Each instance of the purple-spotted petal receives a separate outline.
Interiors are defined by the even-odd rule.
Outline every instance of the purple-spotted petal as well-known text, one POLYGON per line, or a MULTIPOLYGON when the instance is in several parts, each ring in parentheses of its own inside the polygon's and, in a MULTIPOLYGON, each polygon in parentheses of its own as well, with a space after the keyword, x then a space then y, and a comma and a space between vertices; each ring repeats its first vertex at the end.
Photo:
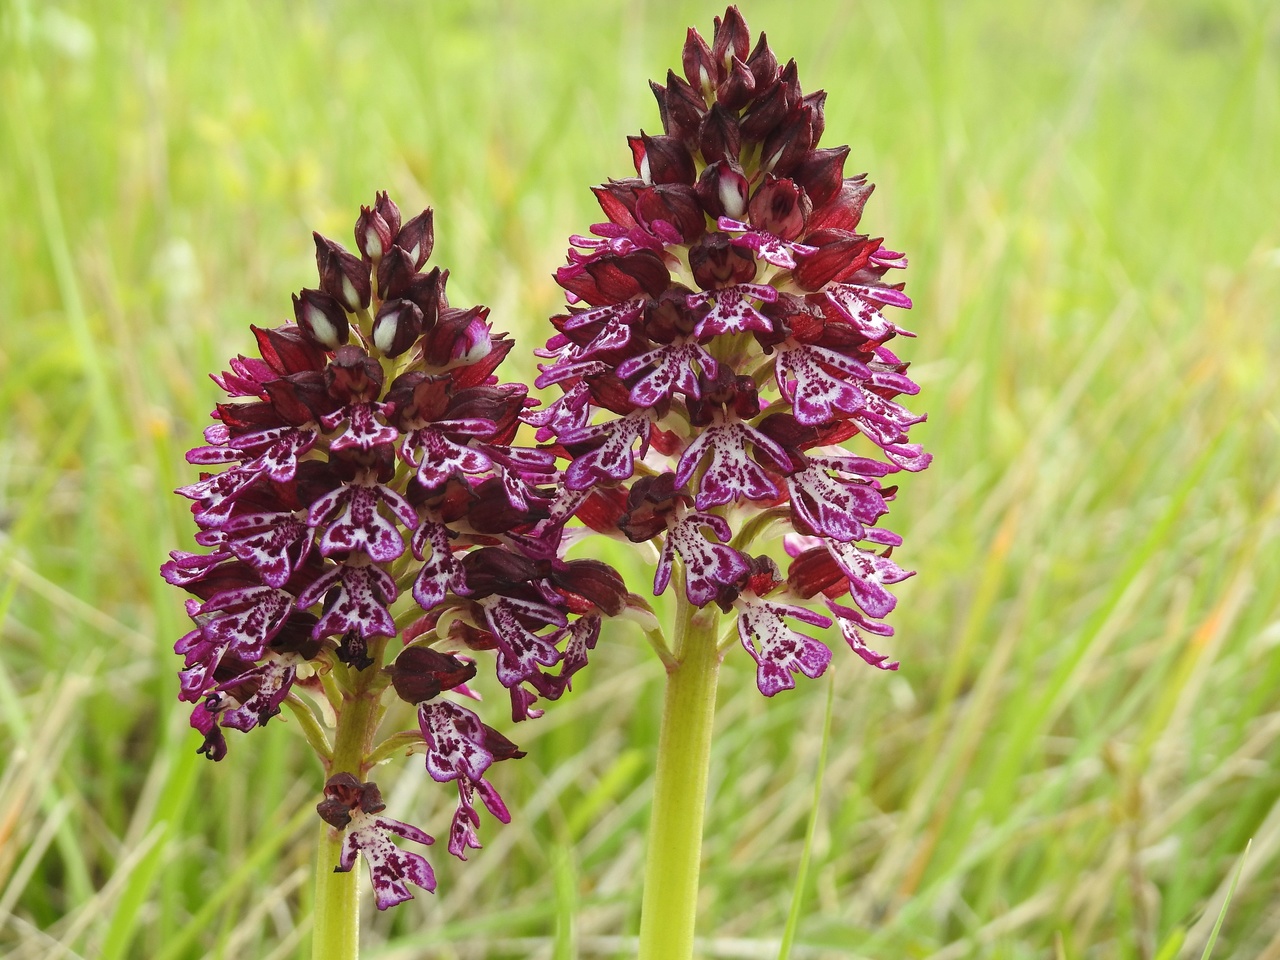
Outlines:
POLYGON ((427 747, 426 768, 436 782, 446 782, 463 777, 478 781, 494 761, 493 754, 485 748, 485 727, 475 713, 449 701, 441 700, 421 704, 418 709, 418 723, 427 747))
POLYGON ((714 301, 712 308, 701 320, 695 330, 695 335, 699 337, 745 332, 751 330, 766 332, 772 329, 772 323, 747 301, 750 297, 766 302, 774 302, 777 298, 777 290, 772 286, 749 283, 744 283, 718 290, 692 294, 686 297, 687 304, 691 309, 707 302, 714 301))
POLYGON ((203 626, 204 636, 213 643, 226 643, 237 656, 247 661, 261 659, 267 645, 281 629, 293 606, 292 596, 282 590, 266 586, 255 586, 224 591, 217 594, 204 604, 200 611, 201 619, 214 614, 203 626))
POLYGON ((377 636, 395 636, 395 622, 386 608, 397 596, 396 584, 386 572, 375 566, 352 566, 340 564, 319 578, 298 597, 297 608, 302 611, 316 604, 332 589, 334 594, 312 632, 312 638, 345 634, 352 630, 365 640, 377 636))
POLYGON ((715 377, 719 364, 695 341, 691 341, 666 344, 624 362, 617 369, 617 375, 625 379, 652 364, 653 369, 634 386, 629 394, 631 402, 643 407, 652 407, 677 389, 690 397, 699 397, 698 372, 702 372, 709 378, 715 377))
POLYGON ((397 848, 391 838, 392 834, 427 845, 434 843, 434 839, 418 828, 390 818, 356 809, 352 813, 343 842, 340 860, 335 871, 348 872, 353 868, 358 853, 363 853, 369 865, 370 879, 375 891, 377 908, 383 910, 414 897, 407 888, 406 881, 430 892, 435 892, 436 882, 432 867, 422 855, 397 848))
POLYGON ((822 675, 830 661, 832 653, 824 644, 787 626, 784 617, 792 617, 812 625, 826 627, 832 625, 830 618, 801 607, 758 600, 743 600, 737 626, 741 642, 757 664, 757 686, 764 695, 771 697, 781 691, 795 687, 794 673, 799 672, 812 679, 822 675))
POLYGON ((850 543, 827 542, 827 548, 849 580, 851 596, 860 608, 872 618, 880 619, 888 615, 897 604, 896 597, 887 590, 885 585, 899 582, 912 576, 913 572, 903 571, 892 559, 858 547, 850 543))
POLYGON ((688 481, 705 455, 710 452, 710 463, 701 478, 695 501, 699 511, 742 498, 753 500, 768 500, 778 497, 779 491, 764 469, 746 453, 746 443, 750 441, 758 450, 763 450, 782 465, 791 462, 783 448, 768 436, 745 423, 736 421, 706 427, 684 452, 677 467, 676 482, 678 487, 688 481))
POLYGON ((589 387, 585 382, 580 382, 569 388, 564 395, 543 409, 526 412, 521 419, 537 428, 536 439, 540 442, 545 442, 561 434, 586 427, 590 422, 592 410, 589 387))
POLYGON ((462 597, 471 593, 466 583, 463 567, 453 555, 447 528, 443 524, 432 521, 424 521, 418 528, 413 538, 412 549, 415 557, 424 560, 423 565, 413 586, 413 597, 424 610, 429 610, 444 599, 451 592, 462 597))
POLYGON ((866 533, 865 525, 872 526, 888 510, 883 497, 869 482, 859 479, 848 480, 831 474, 826 464, 813 460, 805 469, 786 477, 793 512, 815 531, 839 541, 848 542, 864 539, 866 533))
POLYGON ((670 580, 675 552, 680 555, 685 571, 686 594, 690 602, 700 607, 710 602, 724 585, 734 583, 747 574, 749 567, 746 560, 740 552, 725 544, 731 539, 731 531, 725 519, 709 514, 691 513, 676 522, 669 531, 665 540, 655 576, 654 589, 655 596, 663 593, 670 580), (700 531, 708 527, 721 542, 715 543, 705 538, 700 531))
POLYGON ((515 598, 494 597, 482 602, 487 622, 498 644, 497 677, 504 686, 510 687, 541 672, 538 666, 549 667, 559 662, 561 655, 555 645, 561 636, 559 628, 543 636, 534 631, 550 626, 560 628, 566 626, 566 618, 557 610, 549 606, 515 598), (539 624, 532 629, 523 620, 530 619, 539 624))
POLYGON ((296 674, 295 667, 280 660, 270 660, 217 686, 219 691, 229 690, 247 683, 256 685, 253 693, 238 706, 228 710, 222 715, 221 722, 222 726, 246 732, 256 726, 264 725, 269 719, 280 713, 281 705, 288 695, 296 674))
POLYGON ((790 270, 796 267, 795 254, 806 255, 817 252, 817 247, 794 242, 785 241, 773 234, 766 231, 752 229, 750 224, 727 217, 721 217, 718 221, 719 228, 726 232, 743 234, 731 239, 731 245, 750 248, 755 256, 781 268, 790 270))
POLYGON ((458 444, 437 430, 427 427, 415 431, 406 438, 401 447, 401 454, 408 463, 417 468, 417 478, 424 487, 432 488, 441 485, 456 473, 469 474, 483 473, 492 467, 492 462, 484 453, 471 447, 458 444))
POLYGON ((583 428, 561 436, 561 443, 574 444, 603 437, 603 442, 596 448, 578 456, 566 470, 565 477, 567 486, 572 490, 584 490, 595 484, 612 480, 626 480, 634 471, 633 445, 640 440, 642 445, 641 456, 647 443, 652 416, 646 411, 640 411, 623 418, 583 428))
POLYGON ((587 344, 576 349, 573 354, 573 360, 589 359, 595 353, 619 349, 627 345, 631 340, 634 322, 644 309, 644 301, 636 299, 616 305, 607 305, 572 315, 565 324, 565 330, 575 329, 597 322, 604 322, 600 332, 587 344))
POLYGON ((864 392, 856 381, 870 379, 871 371, 864 363, 828 349, 813 345, 800 345, 780 350, 776 359, 777 380, 784 397, 792 403, 796 419, 807 425, 823 424, 838 416, 837 411, 852 413, 865 407, 864 392), (838 370, 839 374, 830 373, 828 366, 838 370))
POLYGON ((846 284, 834 284, 825 291, 829 300, 859 333, 871 340, 882 341, 896 334, 911 336, 915 335, 884 318, 876 303, 883 303, 910 308, 911 302, 902 292, 886 288, 875 288, 846 284))
POLYGON ((502 823, 510 823, 510 815, 498 792, 487 781, 473 781, 465 777, 459 777, 457 781, 459 792, 459 803, 451 827, 449 845, 449 852, 461 860, 466 861, 465 851, 469 849, 477 849, 481 847, 476 828, 479 824, 479 816, 474 807, 474 794, 478 793, 487 810, 502 823))
MULTIPOLYGON (((245 464, 244 470, 261 473, 280 483, 286 483, 292 480, 296 473, 298 458, 310 450, 316 441, 317 433, 314 429, 294 428, 283 428, 275 439, 253 460, 245 464)), ((248 448, 248 441, 254 437, 276 432, 264 431, 260 434, 233 439, 231 445, 242 444, 242 448, 248 448)))
MULTIPOLYGON (((232 554, 227 549, 221 549, 210 555, 195 554, 177 550, 169 552, 171 559, 161 566, 160 571, 166 581, 175 586, 185 586, 202 581, 219 564, 232 558, 232 554)), ((221 543, 221 538, 214 542, 221 543)), ((281 584, 271 584, 276 587, 281 584)))
POLYGON ((882 636, 892 635, 893 629, 889 625, 870 620, 857 609, 843 606, 828 600, 827 605, 837 619, 842 635, 854 653, 870 665, 882 670, 895 671, 900 667, 899 661, 891 661, 887 655, 879 653, 869 647, 863 639, 860 631, 864 630, 882 636))
POLYGON ((361 550, 376 562, 391 562, 404 552, 404 540, 395 524, 379 512, 378 505, 384 499, 402 521, 411 520, 410 526, 416 525, 416 513, 400 495, 382 485, 350 484, 330 493, 313 504, 308 516, 310 526, 319 526, 338 509, 342 511, 326 528, 320 542, 320 551, 324 556, 361 550))
POLYGON ((368 403, 360 403, 341 409, 323 418, 324 425, 329 429, 334 429, 345 420, 349 423, 347 429, 331 443, 331 450, 338 451, 354 447, 364 450, 371 450, 377 447, 392 444, 400 437, 396 429, 381 423, 375 417, 376 404, 368 403))
POLYGON ((308 525, 291 512, 245 514, 234 517, 222 527, 226 546, 237 558, 253 566, 261 576, 264 582, 273 587, 283 587, 293 573, 306 559, 313 544, 308 525))

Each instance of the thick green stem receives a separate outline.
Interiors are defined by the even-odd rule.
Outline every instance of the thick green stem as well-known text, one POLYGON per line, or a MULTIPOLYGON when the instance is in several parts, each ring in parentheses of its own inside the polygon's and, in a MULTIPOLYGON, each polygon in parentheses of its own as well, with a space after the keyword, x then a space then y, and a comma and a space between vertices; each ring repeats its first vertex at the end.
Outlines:
POLYGON ((718 674, 722 655, 717 648, 718 616, 714 608, 698 611, 681 596, 674 650, 675 663, 669 666, 655 780, 642 906, 639 960, 688 960, 692 955, 704 816, 718 674))
MULTIPOLYGON (((322 823, 316 861, 314 921, 312 936, 312 960, 356 960, 359 950, 359 898, 361 868, 359 862, 348 872, 334 872, 341 855, 344 832, 322 823)), ((341 773, 350 773, 362 781, 368 770, 368 758, 382 711, 380 696, 384 685, 376 665, 352 674, 350 686, 344 693, 334 738, 332 759, 325 764, 326 777, 341 773)), ((377 663, 381 661, 381 647, 370 651, 377 663)))
POLYGON ((321 822, 316 864, 314 920, 312 934, 312 960, 353 960, 358 957, 359 943, 359 879, 357 870, 342 873, 333 871, 339 860, 344 833, 321 822))

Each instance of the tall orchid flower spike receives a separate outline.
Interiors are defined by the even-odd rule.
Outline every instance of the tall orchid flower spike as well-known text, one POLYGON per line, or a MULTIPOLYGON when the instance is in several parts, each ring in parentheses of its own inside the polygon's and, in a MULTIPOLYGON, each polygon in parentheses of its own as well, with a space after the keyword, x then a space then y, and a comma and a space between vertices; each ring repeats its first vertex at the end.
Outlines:
POLYGON ((491 329, 485 307, 451 307, 446 294, 447 270, 425 268, 434 244, 430 209, 404 222, 396 205, 382 192, 355 222, 355 253, 316 233, 318 285, 293 296, 295 323, 253 331, 259 356, 237 356, 214 380, 228 396, 188 460, 205 471, 178 493, 191 500, 201 553, 174 552, 161 573, 193 596, 186 605, 195 627, 178 641, 180 698, 192 704, 191 724, 204 738, 199 752, 220 761, 228 751, 227 729, 244 732, 263 726, 287 706, 322 762, 327 781, 317 809, 324 822, 317 871, 316 958, 355 957, 358 898, 353 867, 363 854, 381 910, 412 897, 410 885, 433 891, 436 876, 421 852, 399 848, 398 840, 433 843, 422 829, 383 815, 381 793, 366 777, 376 763, 407 750, 425 754, 428 774, 460 794, 447 849, 461 859, 479 845, 477 796, 493 818, 506 823, 510 813, 486 777, 495 762, 524 756, 513 743, 457 702, 480 667, 475 656, 489 650, 517 722, 540 714, 533 703, 562 695, 594 646, 602 617, 619 613, 626 600, 620 576, 598 561, 562 559, 562 518, 553 517, 560 481, 552 453, 515 444, 528 388, 499 380, 495 372, 513 343, 491 329), (379 739, 381 723, 397 698, 416 708, 416 727, 379 739))
POLYGON ((567 262, 555 275, 569 302, 544 350, 538 387, 557 387, 563 396, 525 418, 563 462, 570 502, 590 527, 659 545, 654 592, 676 591, 677 621, 664 656, 668 678, 641 924, 641 958, 675 960, 691 956, 703 811, 717 674, 723 652, 737 638, 756 664, 759 691, 770 698, 824 672, 833 655, 810 631, 835 627, 857 657, 882 670, 899 665, 871 649, 863 635, 890 636, 883 619, 897 603, 889 587, 909 576, 890 555, 902 539, 877 525, 898 490, 885 477, 924 469, 931 459, 908 434, 922 419, 899 401, 919 391, 890 342, 910 335, 886 311, 912 306, 894 275, 907 260, 858 227, 873 186, 862 176, 845 176, 849 147, 823 147, 825 92, 803 94, 794 61, 781 65, 762 34, 754 45, 739 10, 732 6, 716 24, 710 44, 692 28, 683 47, 682 72, 668 71, 665 84, 653 84, 663 131, 629 138, 635 174, 593 188, 606 219, 572 239, 567 262), (770 558, 753 554, 760 536, 782 526, 790 560, 784 574, 770 558), (721 613, 737 618, 723 647, 721 613))

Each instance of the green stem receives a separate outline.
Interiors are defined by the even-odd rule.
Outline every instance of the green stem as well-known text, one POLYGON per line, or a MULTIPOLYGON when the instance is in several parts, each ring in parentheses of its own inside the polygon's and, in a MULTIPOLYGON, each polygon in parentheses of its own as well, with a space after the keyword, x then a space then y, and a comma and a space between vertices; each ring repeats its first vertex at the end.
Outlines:
POLYGON ((339 861, 344 834, 322 822, 320 829, 316 863, 314 920, 312 934, 312 960, 352 960, 359 956, 359 896, 358 873, 356 869, 343 873, 334 871, 334 867, 339 861))
MULTIPOLYGON (((340 860, 344 832, 322 823, 316 861, 314 921, 312 936, 312 960, 356 960, 359 950, 359 898, 361 866, 358 862, 349 872, 334 872, 340 860)), ((377 665, 381 662, 382 646, 374 643, 369 651, 376 663, 362 671, 351 671, 348 684, 339 684, 343 691, 331 758, 325 762, 325 778, 340 773, 350 773, 362 781, 369 768, 368 758, 382 713, 381 693, 385 685, 377 665)))
POLYGON ((681 588, 673 664, 669 666, 654 788, 642 906, 639 960, 688 960, 692 955, 703 828, 718 673, 722 655, 717 648, 718 614, 714 608, 700 611, 687 602, 681 588))

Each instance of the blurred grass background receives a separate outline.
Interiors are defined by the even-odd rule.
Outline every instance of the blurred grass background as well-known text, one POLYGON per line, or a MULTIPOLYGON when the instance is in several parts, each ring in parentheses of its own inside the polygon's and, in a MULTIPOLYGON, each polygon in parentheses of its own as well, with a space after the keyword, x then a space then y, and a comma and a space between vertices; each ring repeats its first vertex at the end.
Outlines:
MULTIPOLYGON (((832 746, 794 958, 1198 958, 1247 840, 1253 839, 1214 957, 1280 959, 1280 406, 1280 7, 1265 1, 756 3, 743 6, 750 25, 799 62, 805 89, 828 89, 826 144, 851 143, 850 172, 867 169, 878 187, 863 224, 911 256, 913 359, 934 467, 905 481, 890 524, 908 537, 899 558, 921 574, 904 585, 891 651, 904 668, 886 677, 836 650, 832 746)), ((660 126, 646 82, 676 65, 687 24, 709 33, 714 3, 166 2, 4 0, 0 62, 0 702, 0 954, 14 958, 306 957, 317 766, 287 722, 233 741, 225 763, 207 764, 177 700, 172 642, 186 630, 180 599, 155 573, 169 548, 191 545, 185 502, 168 492, 194 477, 181 453, 196 442, 217 390, 203 375, 250 346, 247 326, 288 320, 290 292, 313 282, 312 227, 348 242, 356 207, 385 187, 407 212, 431 203, 455 302, 485 302, 526 351, 545 337, 566 236, 599 218, 587 186, 631 171, 624 134, 660 126)), ((463 865, 436 848, 441 891, 365 922, 368 958, 625 957, 637 910, 660 674, 639 637, 621 628, 605 639, 574 695, 513 735, 531 756, 497 774, 515 817, 463 865)), ((722 685, 700 917, 706 957, 775 957, 809 816, 826 699, 824 680, 766 703, 754 690, 750 660, 736 651, 722 685)), ((393 812, 441 835, 451 801, 413 761, 378 771, 393 812)), ((528 352, 516 352, 506 377, 531 374, 528 352)))

